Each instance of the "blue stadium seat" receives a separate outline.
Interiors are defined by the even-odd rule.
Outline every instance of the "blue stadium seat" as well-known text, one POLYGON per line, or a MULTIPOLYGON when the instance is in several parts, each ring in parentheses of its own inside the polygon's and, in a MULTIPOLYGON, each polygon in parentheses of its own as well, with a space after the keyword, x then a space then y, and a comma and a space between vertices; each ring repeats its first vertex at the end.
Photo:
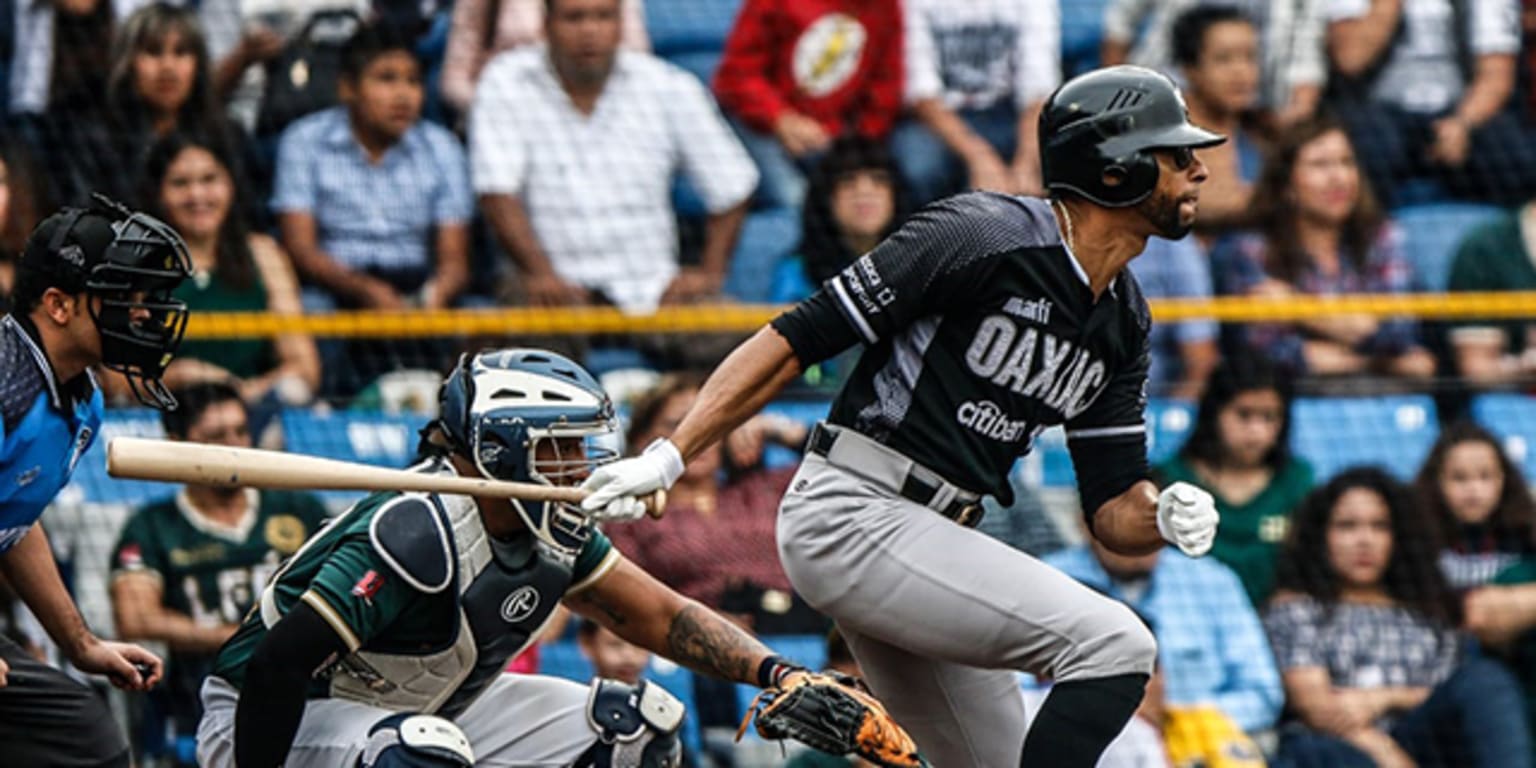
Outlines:
POLYGON ((712 84, 713 76, 718 68, 724 52, 717 49, 679 52, 666 57, 668 61, 694 75, 708 87, 712 84))
POLYGON ((1163 399, 1152 399, 1148 402, 1145 416, 1148 428, 1148 461, 1155 466, 1169 459, 1181 448, 1194 426, 1196 415, 1195 404, 1186 400, 1163 399))
MULTIPOLYGON (((1155 465, 1171 457, 1183 444, 1194 424, 1195 408, 1190 402, 1168 399, 1149 399, 1145 414, 1149 463, 1155 465)), ((1053 427, 1042 432, 1037 438, 1031 455, 1025 458, 1024 477, 1029 481, 1037 481, 1040 486, 1048 488, 1076 489, 1075 473, 1063 428, 1053 427)))
POLYGON ((1471 404, 1471 415, 1475 421, 1499 436, 1506 452, 1514 463, 1521 468, 1528 483, 1536 476, 1536 445, 1531 444, 1536 438, 1536 398, 1529 395, 1510 393, 1489 393, 1474 398, 1471 404))
POLYGON ((1061 18, 1061 52, 1063 69, 1068 77, 1093 69, 1099 65, 1100 44, 1103 36, 1103 18, 1107 0, 1067 0, 1060 4, 1061 18))
MULTIPOLYGON (((425 422, 420 415, 390 415, 378 412, 346 411, 322 413, 307 409, 288 409, 283 413, 282 420, 287 448, 292 452, 388 467, 403 467, 409 465, 415 456, 417 432, 425 422)), ((340 508, 366 495, 360 491, 321 492, 321 497, 333 508, 340 508)))
POLYGON ((750 213, 746 219, 732 257, 724 287, 725 293, 741 301, 751 303, 766 303, 770 301, 777 265, 798 243, 800 235, 800 218, 798 212, 787 208, 774 208, 750 213))
POLYGON ((119 503, 132 507, 173 495, 178 488, 178 484, 111 478, 106 471, 106 447, 111 438, 122 436, 161 438, 165 436, 158 412, 149 408, 108 409, 103 420, 101 432, 90 449, 80 458, 70 482, 83 494, 83 501, 94 503, 119 503))
POLYGON ((1427 394, 1366 398, 1306 398, 1297 400, 1292 407, 1291 450, 1311 464, 1320 484, 1347 467, 1366 464, 1382 466, 1401 479, 1413 477, 1436 437, 1438 429, 1435 402, 1427 394))
POLYGON ((699 51, 722 50, 741 5, 741 0, 647 0, 644 5, 647 32, 655 54, 670 59, 680 53, 699 51))
MULTIPOLYGON (((764 413, 783 416, 809 426, 826 417, 830 407, 830 402, 821 400, 783 400, 772 402, 764 408, 764 413)), ((764 465, 771 469, 792 466, 799 462, 799 453, 784 447, 775 445, 768 447, 764 455, 764 465)))
POLYGON ((1505 212, 1496 206, 1451 202, 1402 207, 1393 213, 1394 220, 1403 230, 1405 241, 1405 255, 1412 261, 1416 288, 1425 291, 1444 291, 1448 282, 1450 266, 1460 243, 1469 230, 1505 212))
POLYGON ((811 295, 819 286, 813 285, 805 270, 803 260, 793 256, 779 261, 775 269, 772 287, 770 291, 770 302, 776 304, 790 304, 799 302, 811 295))

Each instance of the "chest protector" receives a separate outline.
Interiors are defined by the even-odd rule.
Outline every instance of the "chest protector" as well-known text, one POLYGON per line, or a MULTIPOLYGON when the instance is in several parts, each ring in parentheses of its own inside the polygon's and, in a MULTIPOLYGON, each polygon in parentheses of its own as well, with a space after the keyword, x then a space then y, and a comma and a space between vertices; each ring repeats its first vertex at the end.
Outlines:
POLYGON ((516 654, 537 637, 572 581, 573 559, 559 556, 534 537, 532 557, 517 566, 497 558, 473 500, 467 497, 408 494, 386 504, 374 515, 369 534, 377 553, 402 578, 422 592, 433 594, 457 590, 457 626, 448 645, 432 650, 408 652, 388 647, 388 637, 372 640, 337 664, 330 681, 330 696, 395 711, 411 711, 453 718, 465 710, 516 654))

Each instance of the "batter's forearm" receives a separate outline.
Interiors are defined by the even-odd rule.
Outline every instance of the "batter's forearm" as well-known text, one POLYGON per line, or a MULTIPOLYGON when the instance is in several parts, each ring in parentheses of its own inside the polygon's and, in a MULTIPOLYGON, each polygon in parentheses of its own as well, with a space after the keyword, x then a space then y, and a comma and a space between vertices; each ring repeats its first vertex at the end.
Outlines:
POLYGON ((69 658, 74 658, 80 649, 94 640, 62 581, 46 535, 39 524, 34 524, 29 533, 9 551, 0 557, 0 566, 15 592, 36 616, 47 633, 69 658))
POLYGON ((680 452, 685 462, 709 447, 758 412, 789 382, 801 373, 800 363, 786 340, 770 327, 764 327, 733 351, 704 384, 695 403, 670 439, 680 452))
POLYGON ((1129 556, 1152 553, 1166 544, 1157 528, 1157 488, 1151 481, 1143 480, 1133 484, 1130 488, 1101 505, 1092 518, 1092 534, 1111 550, 1129 556))

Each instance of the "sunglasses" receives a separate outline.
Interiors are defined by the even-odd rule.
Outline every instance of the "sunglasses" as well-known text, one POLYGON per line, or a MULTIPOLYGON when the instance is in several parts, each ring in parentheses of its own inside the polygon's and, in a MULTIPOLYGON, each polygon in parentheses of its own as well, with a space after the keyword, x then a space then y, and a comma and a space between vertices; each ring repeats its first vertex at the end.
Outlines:
POLYGON ((1189 147, 1175 147, 1171 148, 1164 148, 1162 151, 1167 153, 1172 161, 1175 168, 1180 171, 1187 170, 1193 163, 1195 158, 1193 148, 1189 147))

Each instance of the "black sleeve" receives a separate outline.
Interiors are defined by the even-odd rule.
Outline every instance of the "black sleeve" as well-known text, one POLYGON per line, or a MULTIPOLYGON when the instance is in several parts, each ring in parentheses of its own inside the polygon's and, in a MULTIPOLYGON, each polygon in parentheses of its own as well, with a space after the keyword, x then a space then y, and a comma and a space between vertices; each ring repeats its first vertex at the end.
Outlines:
POLYGON ((996 197, 975 193, 945 199, 920 210, 884 241, 828 281, 823 288, 857 337, 870 345, 888 337, 947 302, 956 292, 974 287, 976 280, 968 271, 994 255, 1020 243, 1016 230, 1024 215, 996 197))
POLYGON ((860 338, 836 304, 836 299, 824 288, 796 306, 773 319, 770 324, 788 343, 803 368, 830 358, 859 342, 860 338))
POLYGON ((313 673, 332 656, 347 653, 345 643, 319 614, 306 603, 300 602, 270 629, 257 646, 249 660, 237 707, 235 725, 235 763, 240 768, 267 768, 283 765, 303 716, 307 690, 313 673))
POLYGON ((1090 522, 1100 506, 1151 474, 1147 458, 1145 418, 1146 385, 1150 363, 1150 351, 1144 336, 1140 351, 1133 364, 1113 375, 1106 389, 1087 410, 1066 424, 1066 434, 1076 476, 1083 513, 1090 522))

